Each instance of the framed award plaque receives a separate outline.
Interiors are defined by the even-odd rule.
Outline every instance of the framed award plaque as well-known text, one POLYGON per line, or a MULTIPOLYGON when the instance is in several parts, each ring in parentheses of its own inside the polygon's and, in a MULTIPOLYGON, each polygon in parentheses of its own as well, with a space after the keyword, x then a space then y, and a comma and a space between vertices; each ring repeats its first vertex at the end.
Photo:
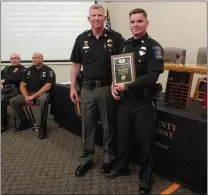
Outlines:
POLYGON ((207 86, 207 80, 206 80, 203 78, 198 78, 197 84, 195 90, 194 97, 193 95, 193 100, 199 101, 202 102, 204 101, 204 96, 207 86))
POLYGON ((112 74, 113 82, 114 84, 119 83, 130 83, 134 81, 135 81, 136 77, 136 73, 134 57, 134 53, 124 53, 126 54, 113 55, 111 56, 111 60, 112 74))
POLYGON ((189 101, 191 88, 193 76, 194 73, 192 72, 180 71, 169 71, 168 77, 165 94, 164 103, 174 107, 183 108, 187 107, 189 101))

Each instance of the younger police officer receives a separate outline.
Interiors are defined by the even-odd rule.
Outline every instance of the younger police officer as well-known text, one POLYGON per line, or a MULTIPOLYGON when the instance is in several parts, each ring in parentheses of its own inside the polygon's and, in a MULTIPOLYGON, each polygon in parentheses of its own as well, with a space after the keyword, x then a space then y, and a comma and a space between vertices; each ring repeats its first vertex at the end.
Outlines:
POLYGON ((33 62, 33 66, 30 67, 25 70, 22 80, 20 84, 20 89, 22 94, 18 95, 10 100, 10 104, 15 112, 20 121, 20 124, 13 130, 17 131, 28 128, 28 124, 26 116, 22 107, 23 106, 27 104, 30 105, 34 103, 40 106, 41 113, 40 116, 40 121, 37 122, 37 125, 40 125, 39 134, 39 138, 43 140, 46 136, 46 126, 48 111, 48 99, 50 96, 51 90, 53 86, 55 83, 55 74, 53 70, 49 67, 43 64, 43 55, 40 53, 35 53, 32 58, 33 62))
POLYGON ((109 171, 114 157, 112 141, 115 119, 114 105, 115 103, 111 94, 111 85, 112 81, 111 68, 111 60, 110 56, 119 52, 124 41, 120 33, 110 30, 106 30, 104 27, 104 23, 106 19, 104 8, 100 4, 96 4, 90 7, 88 19, 91 25, 91 29, 84 32, 77 37, 71 56, 72 65, 71 72, 71 83, 70 96, 72 100, 76 105, 79 101, 76 88, 76 78, 80 71, 81 65, 83 65, 83 85, 81 91, 81 101, 82 123, 82 150, 81 163, 76 170, 75 175, 78 177, 82 176, 88 171, 92 164, 92 162, 95 152, 95 137, 97 118, 98 113, 102 123, 103 131, 104 163, 100 169, 101 174, 109 171))
POLYGON ((146 31, 147 27, 148 27, 147 14, 143 9, 134 9, 129 13, 130 27, 133 37, 126 41, 123 51, 125 53, 134 52, 135 56, 136 72, 136 81, 129 84, 116 84, 116 86, 112 87, 112 94, 115 99, 121 99, 117 92, 122 92, 123 94, 121 103, 118 111, 117 126, 118 139, 116 163, 113 169, 109 173, 104 175, 108 178, 114 178, 121 175, 129 173, 128 166, 128 149, 129 127, 130 123, 134 124, 136 131, 136 136, 141 146, 142 162, 139 175, 140 181, 139 193, 144 194, 148 194, 151 189, 152 163, 152 149, 154 141, 154 135, 156 126, 155 117, 155 113, 153 101, 155 86, 159 76, 164 71, 163 54, 163 50, 159 43, 149 37, 146 31))
POLYGON ((2 132, 7 129, 8 124, 7 109, 7 105, 10 99, 20 93, 20 91, 19 89, 22 76, 22 75, 26 68, 20 64, 20 61, 21 59, 18 53, 12 53, 10 57, 11 66, 8 66, 4 68, 1 72, 1 128, 2 132), (8 86, 10 86, 12 85, 14 86, 12 90, 9 90, 8 86))

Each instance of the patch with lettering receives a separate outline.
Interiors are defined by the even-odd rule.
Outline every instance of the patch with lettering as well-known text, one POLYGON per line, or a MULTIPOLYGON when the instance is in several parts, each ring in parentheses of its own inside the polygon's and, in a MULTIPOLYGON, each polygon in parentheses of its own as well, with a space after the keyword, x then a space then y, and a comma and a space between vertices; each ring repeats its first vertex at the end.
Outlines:
POLYGON ((54 76, 54 75, 53 71, 49 71, 49 75, 52 79, 54 76))
POLYGON ((154 57, 157 59, 163 59, 163 52, 161 47, 159 46, 155 46, 151 48, 153 48, 154 57))

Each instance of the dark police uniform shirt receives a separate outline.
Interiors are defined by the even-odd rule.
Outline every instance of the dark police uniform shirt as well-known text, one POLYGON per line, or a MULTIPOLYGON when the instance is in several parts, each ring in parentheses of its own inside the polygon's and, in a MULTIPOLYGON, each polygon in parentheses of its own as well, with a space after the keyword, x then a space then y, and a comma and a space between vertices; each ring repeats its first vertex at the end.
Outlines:
POLYGON ((92 30, 88 30, 79 35, 76 39, 72 52, 70 61, 74 62, 75 63, 79 63, 83 65, 83 76, 88 79, 95 80, 103 80, 108 79, 112 77, 111 68, 111 55, 114 55, 119 53, 125 41, 121 34, 112 30, 108 30, 104 29, 104 31, 98 40, 94 35, 93 36, 92 30))
POLYGON ((22 78, 22 82, 26 83, 27 84, 27 88, 28 92, 36 92, 40 90, 46 83, 49 83, 54 84, 55 82, 55 74, 53 70, 49 67, 45 65, 40 69, 36 69, 36 68, 33 64, 32 66, 26 69, 24 73, 22 78))
POLYGON ((163 57, 164 53, 163 49, 159 43, 150 37, 149 37, 147 33, 144 36, 139 39, 137 39, 131 38, 127 40, 124 46, 122 53, 127 53, 134 52, 135 57, 136 75, 137 80, 136 81, 129 84, 128 85, 129 89, 134 91, 140 89, 140 91, 145 88, 150 88, 156 83, 157 79, 159 76, 164 70, 164 64, 163 57))
POLYGON ((14 66, 12 65, 10 66, 8 66, 4 68, 1 72, 1 79, 4 79, 5 81, 4 85, 9 84, 14 84, 19 90, 19 87, 22 77, 23 74, 26 69, 27 68, 21 65, 14 66))

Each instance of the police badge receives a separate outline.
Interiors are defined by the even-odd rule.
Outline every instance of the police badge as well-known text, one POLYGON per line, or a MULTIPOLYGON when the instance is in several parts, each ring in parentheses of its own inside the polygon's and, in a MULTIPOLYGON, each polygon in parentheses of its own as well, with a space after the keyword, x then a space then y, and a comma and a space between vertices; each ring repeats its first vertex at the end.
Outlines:
POLYGON ((43 78, 46 77, 46 72, 42 72, 42 76, 43 78))
POLYGON ((18 72, 19 69, 18 68, 14 68, 13 73, 13 74, 17 74, 15 73, 18 72))
POLYGON ((84 44, 83 49, 89 49, 88 41, 84 41, 84 44))
POLYGON ((108 39, 107 42, 108 47, 112 47, 113 46, 113 42, 112 39, 108 39))

